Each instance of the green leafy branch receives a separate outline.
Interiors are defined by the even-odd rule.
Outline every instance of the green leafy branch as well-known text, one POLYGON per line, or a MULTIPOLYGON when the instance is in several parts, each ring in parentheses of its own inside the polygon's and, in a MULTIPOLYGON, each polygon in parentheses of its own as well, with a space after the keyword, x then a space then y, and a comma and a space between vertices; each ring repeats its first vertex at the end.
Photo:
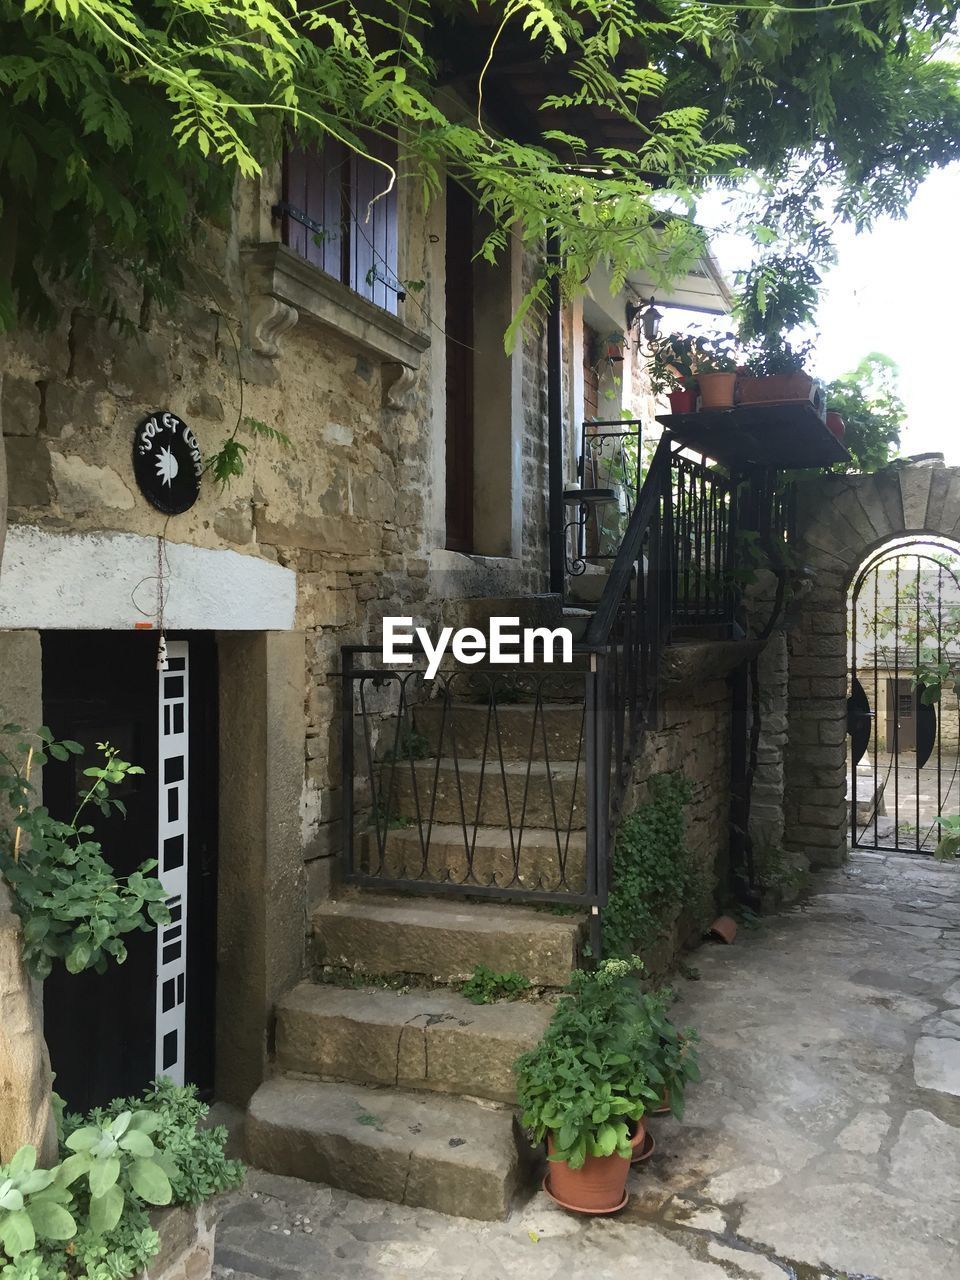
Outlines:
MULTIPOLYGON (((107 815, 126 812, 123 802, 111 794, 111 789, 144 770, 121 759, 117 750, 106 742, 97 744, 104 763, 83 769, 83 776, 91 781, 81 794, 77 809, 69 823, 53 818, 44 804, 37 804, 29 773, 33 765, 44 765, 49 758, 64 761, 83 752, 82 745, 71 740, 56 741, 46 725, 38 731, 39 748, 21 740, 16 747, 18 758, 0 749, 0 795, 12 817, 10 826, 0 833, 0 871, 13 890, 13 906, 22 921, 23 959, 30 972, 40 980, 49 975, 55 962, 62 961, 69 973, 78 973, 90 968, 105 973, 110 959, 122 964, 128 956, 124 936, 134 930, 147 932, 171 920, 163 887, 154 874, 156 859, 147 859, 130 876, 119 877, 103 856, 92 825, 81 820, 88 807, 107 815)), ((0 735, 22 735, 23 731, 18 725, 0 725, 0 735)))

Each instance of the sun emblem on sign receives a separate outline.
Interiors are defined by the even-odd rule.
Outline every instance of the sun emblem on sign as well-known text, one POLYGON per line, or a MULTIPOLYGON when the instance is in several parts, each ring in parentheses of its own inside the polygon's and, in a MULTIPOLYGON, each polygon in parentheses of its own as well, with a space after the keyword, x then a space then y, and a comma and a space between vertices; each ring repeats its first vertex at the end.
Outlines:
POLYGON ((156 461, 157 474, 163 485, 170 487, 179 470, 179 466, 176 458, 168 447, 162 447, 156 461))

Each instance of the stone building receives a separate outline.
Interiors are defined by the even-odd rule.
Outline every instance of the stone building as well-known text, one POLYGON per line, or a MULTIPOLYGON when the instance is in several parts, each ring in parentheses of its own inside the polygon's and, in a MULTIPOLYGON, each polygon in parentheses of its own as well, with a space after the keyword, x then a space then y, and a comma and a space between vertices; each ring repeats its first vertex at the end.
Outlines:
MULTIPOLYGON (((495 267, 472 258, 479 230, 454 189, 425 209, 405 182, 367 218, 359 211, 321 237, 331 183, 349 181, 329 165, 296 153, 259 181, 238 188, 229 226, 209 227, 188 294, 168 313, 127 291, 128 328, 109 327, 66 299, 53 332, 19 332, 0 344, 3 426, 10 512, 0 580, 0 705, 6 718, 93 744, 107 739, 148 770, 124 824, 106 824, 104 847, 120 871, 154 855, 176 910, 174 923, 111 978, 48 979, 44 994, 46 1032, 62 1087, 78 1106, 136 1088, 157 1071, 192 1079, 221 1099, 243 1106, 269 1071, 276 1001, 306 972, 307 915, 329 896, 341 835, 341 645, 378 643, 384 615, 412 616, 422 626, 551 597, 547 339, 533 328, 507 353, 502 338, 531 272, 518 241, 495 267), (156 508, 143 489, 164 501, 190 468, 189 448, 137 478, 134 451, 149 449, 146 419, 165 412, 207 459, 231 435, 247 447, 244 474, 222 488, 204 474, 197 500, 179 515, 156 508), (284 434, 289 444, 250 431, 248 417, 284 434), (169 664, 156 675, 161 633, 169 664)), ((562 315, 562 455, 555 465, 565 485, 574 485, 584 417, 638 417, 650 432, 653 408, 633 333, 625 334, 625 305, 652 292, 642 277, 616 297, 600 275, 562 315), (598 335, 628 356, 614 363, 592 349, 598 335)), ((712 816, 722 810, 726 767, 721 686, 675 717, 670 768, 681 764, 678 726, 691 719, 707 733, 700 798, 712 816)), ((709 260, 662 301, 722 310, 727 298, 709 260)), ((66 806, 78 778, 48 768, 45 788, 50 805, 66 806)), ((703 826, 703 859, 711 897, 714 858, 723 842, 719 817, 703 826)), ((353 170, 346 190, 359 199, 370 176, 353 170)))

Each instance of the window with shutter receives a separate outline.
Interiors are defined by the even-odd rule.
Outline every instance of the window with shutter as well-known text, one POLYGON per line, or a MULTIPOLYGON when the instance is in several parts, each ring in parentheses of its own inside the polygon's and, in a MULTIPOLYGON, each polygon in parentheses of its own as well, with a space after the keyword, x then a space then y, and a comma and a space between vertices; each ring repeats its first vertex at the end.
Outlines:
MULTIPOLYGON (((397 188, 383 195, 389 175, 385 169, 367 156, 359 156, 332 138, 321 147, 302 148, 291 145, 285 149, 283 170, 282 243, 386 312, 396 315, 404 292, 398 278, 397 188)), ((369 145, 370 153, 390 163, 396 162, 396 145, 378 138, 369 145)))

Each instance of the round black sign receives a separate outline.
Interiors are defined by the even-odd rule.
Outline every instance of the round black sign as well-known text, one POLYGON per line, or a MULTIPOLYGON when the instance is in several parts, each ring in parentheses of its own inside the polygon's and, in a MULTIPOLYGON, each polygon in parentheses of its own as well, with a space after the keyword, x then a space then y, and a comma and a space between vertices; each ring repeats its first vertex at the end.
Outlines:
POLYGON ((198 441, 188 425, 169 411, 159 410, 146 417, 136 428, 133 446, 133 467, 136 480, 141 491, 151 504, 165 514, 179 514, 189 509, 197 501, 203 470, 203 463, 198 441))

